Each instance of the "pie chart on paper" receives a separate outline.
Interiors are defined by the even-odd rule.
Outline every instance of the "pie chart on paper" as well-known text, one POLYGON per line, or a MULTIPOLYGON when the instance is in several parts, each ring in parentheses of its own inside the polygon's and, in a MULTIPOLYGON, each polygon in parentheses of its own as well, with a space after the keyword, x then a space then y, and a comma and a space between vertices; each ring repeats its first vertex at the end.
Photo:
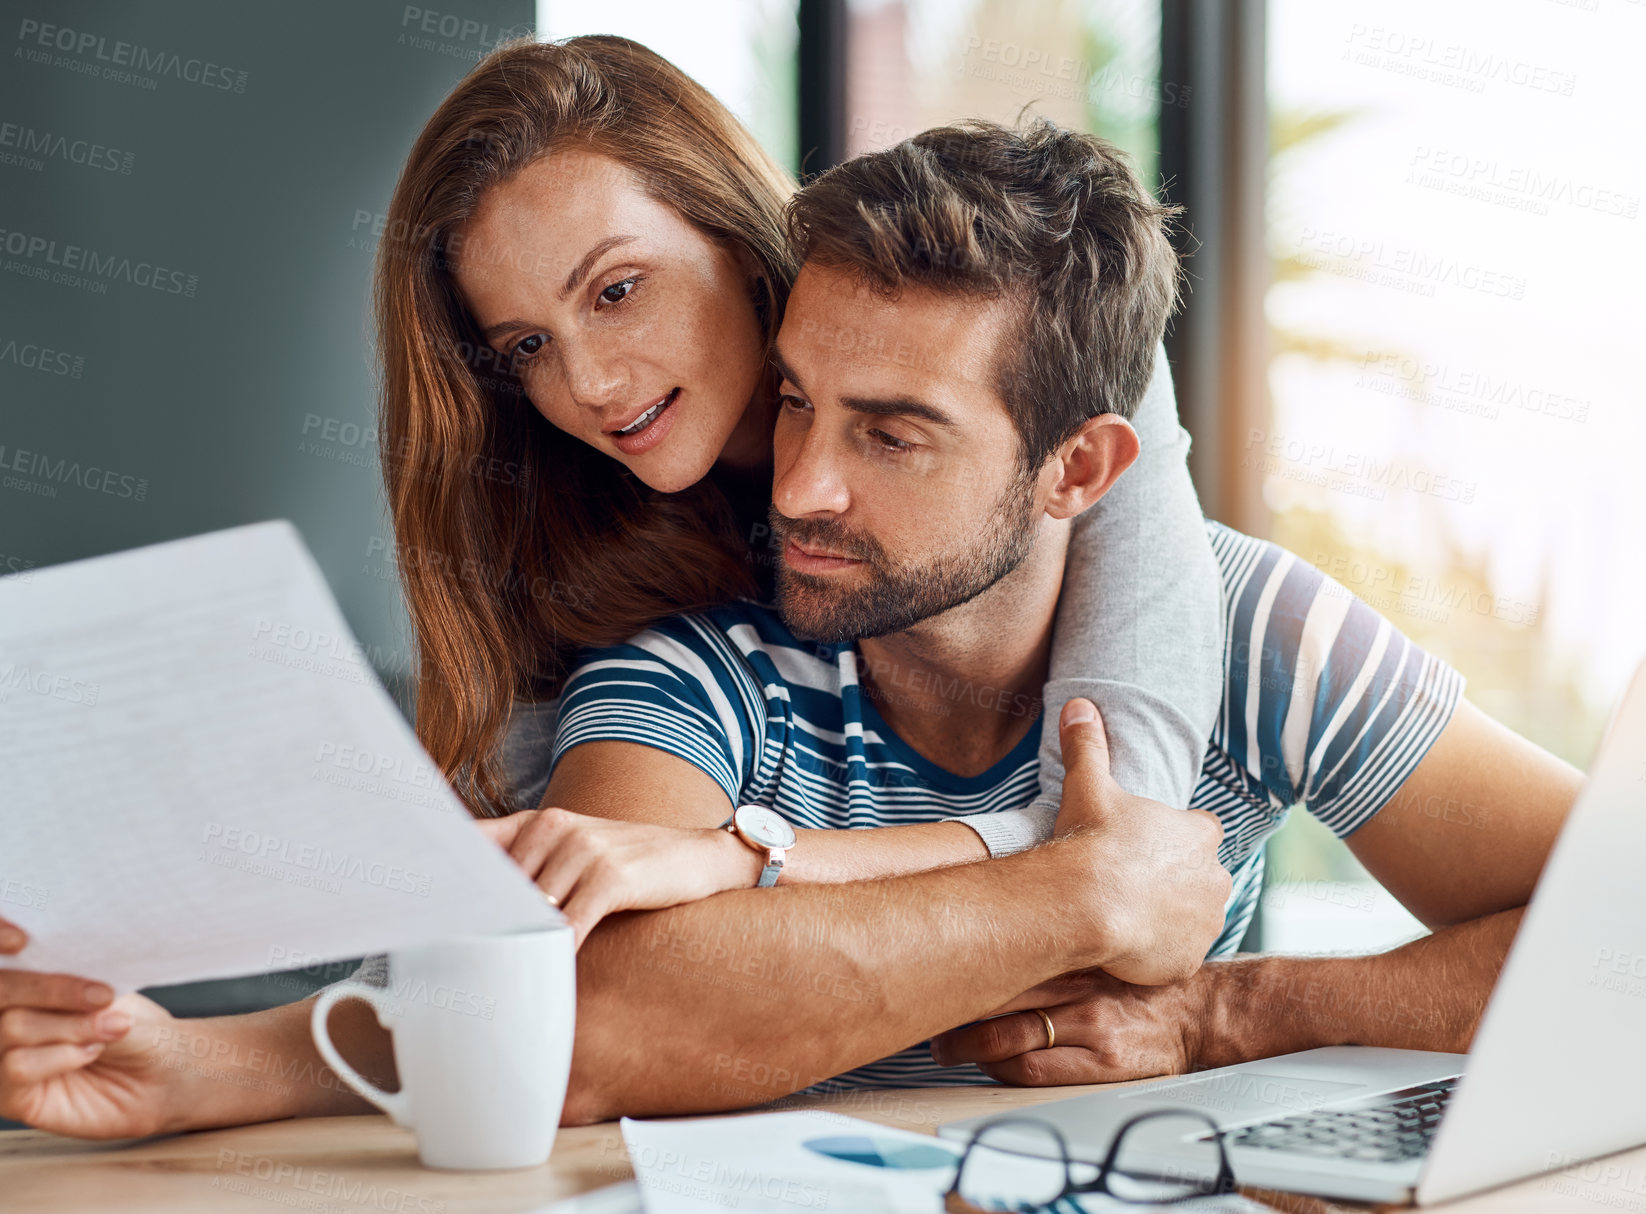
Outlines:
POLYGON ((934 1145, 860 1135, 813 1138, 802 1143, 806 1149, 829 1158, 875 1167, 903 1170, 953 1168, 957 1157, 953 1151, 934 1145))

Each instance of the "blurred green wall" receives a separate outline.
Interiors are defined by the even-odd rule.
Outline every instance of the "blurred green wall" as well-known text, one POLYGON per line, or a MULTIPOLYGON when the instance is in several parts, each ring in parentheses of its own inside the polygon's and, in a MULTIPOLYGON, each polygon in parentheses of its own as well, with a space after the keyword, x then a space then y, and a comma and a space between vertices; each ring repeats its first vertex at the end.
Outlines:
MULTIPOLYGON (((402 160, 422 123, 467 69, 499 39, 531 30, 531 0, 436 0, 437 9, 379 0, 177 0, 147 5, 79 0, 0 1, 0 520, 0 574, 271 518, 293 519, 317 556, 352 626, 403 700, 408 651, 377 472, 368 300, 374 224, 386 209, 402 160)), ((284 1003, 339 975, 335 968, 281 978, 205 984, 156 993, 175 1010, 197 1015, 284 1003)), ((64 829, 72 829, 74 806, 63 806, 64 829)))

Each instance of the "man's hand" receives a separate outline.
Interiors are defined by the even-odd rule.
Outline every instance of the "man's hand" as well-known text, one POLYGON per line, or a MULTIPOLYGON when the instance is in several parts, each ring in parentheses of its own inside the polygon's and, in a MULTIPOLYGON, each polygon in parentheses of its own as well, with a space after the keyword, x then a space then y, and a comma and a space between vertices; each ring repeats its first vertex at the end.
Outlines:
POLYGON ((480 829, 508 852, 512 860, 559 906, 574 929, 577 947, 606 915, 625 910, 660 909, 704 898, 724 890, 754 887, 761 871, 760 855, 725 830, 677 827, 596 817, 559 808, 545 808, 477 821, 480 829))
POLYGON ((1099 886, 1107 935, 1115 953, 1103 968, 1126 982, 1148 985, 1178 982, 1195 973, 1224 927, 1224 917, 1232 880, 1217 858, 1223 827, 1214 815, 1202 811, 1173 808, 1124 792, 1110 776, 1106 733, 1093 703, 1079 698, 1066 703, 1060 721, 1062 747, 1067 774, 1054 834, 1059 838, 1081 835, 1098 846, 1090 877, 1099 886))
POLYGON ((1033 1010, 1022 1010, 954 1029, 931 1039, 932 1058, 942 1065, 974 1063, 992 1079, 1009 1084, 1038 1086, 1105 1083, 1185 1072, 1198 1064, 1200 1038, 1207 1011, 1204 983, 1195 980, 1163 986, 1134 986, 1094 969, 1068 974, 1025 992, 1007 1008, 1041 1008, 1051 1020, 1057 1044, 1048 1050, 1045 1024, 1033 1010))
POLYGON ((1222 958, 1206 965, 1185 982, 1155 987, 1132 986, 1093 968, 1070 972, 1025 990, 997 1008, 993 1017, 933 1036, 932 1056, 943 1065, 975 1062, 993 1079, 1016 1084, 1088 1084, 1204 1070, 1321 1047, 1348 1044, 1461 1053, 1467 1052, 1524 911, 1518 908, 1438 930, 1387 952, 1365 956, 1301 957, 1274 955, 1222 958), (1046 1029, 1035 1008, 1046 1011, 1056 1035, 1056 1047, 1046 1050, 1046 1029))

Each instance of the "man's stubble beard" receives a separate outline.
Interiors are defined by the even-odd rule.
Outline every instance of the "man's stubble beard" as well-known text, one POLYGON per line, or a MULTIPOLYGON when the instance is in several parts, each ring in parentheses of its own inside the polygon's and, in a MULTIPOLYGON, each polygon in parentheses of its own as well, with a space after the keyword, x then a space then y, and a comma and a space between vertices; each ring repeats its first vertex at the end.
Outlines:
POLYGON ((1036 537, 1035 476, 1020 474, 1007 489, 989 519, 989 529, 981 541, 957 552, 946 553, 920 566, 892 564, 876 540, 855 535, 832 520, 793 520, 770 509, 771 529, 780 539, 816 543, 865 562, 871 580, 847 591, 834 586, 829 578, 797 572, 779 558, 777 580, 779 606, 787 627, 798 637, 826 643, 842 643, 894 634, 976 598, 1018 568, 1034 549, 1036 537))

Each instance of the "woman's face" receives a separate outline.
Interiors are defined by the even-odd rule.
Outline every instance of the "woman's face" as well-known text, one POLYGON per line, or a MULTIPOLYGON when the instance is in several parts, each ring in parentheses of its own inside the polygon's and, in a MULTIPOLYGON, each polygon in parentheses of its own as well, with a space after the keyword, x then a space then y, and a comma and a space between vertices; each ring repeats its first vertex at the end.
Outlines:
POLYGON ((669 206, 648 196, 636 174, 608 156, 567 148, 541 158, 509 181, 489 189, 458 236, 455 278, 472 317, 489 344, 517 368, 533 406, 552 424, 627 465, 643 482, 665 493, 680 491, 700 480, 720 456, 751 402, 763 372, 764 341, 752 300, 753 262, 705 236, 669 206))

